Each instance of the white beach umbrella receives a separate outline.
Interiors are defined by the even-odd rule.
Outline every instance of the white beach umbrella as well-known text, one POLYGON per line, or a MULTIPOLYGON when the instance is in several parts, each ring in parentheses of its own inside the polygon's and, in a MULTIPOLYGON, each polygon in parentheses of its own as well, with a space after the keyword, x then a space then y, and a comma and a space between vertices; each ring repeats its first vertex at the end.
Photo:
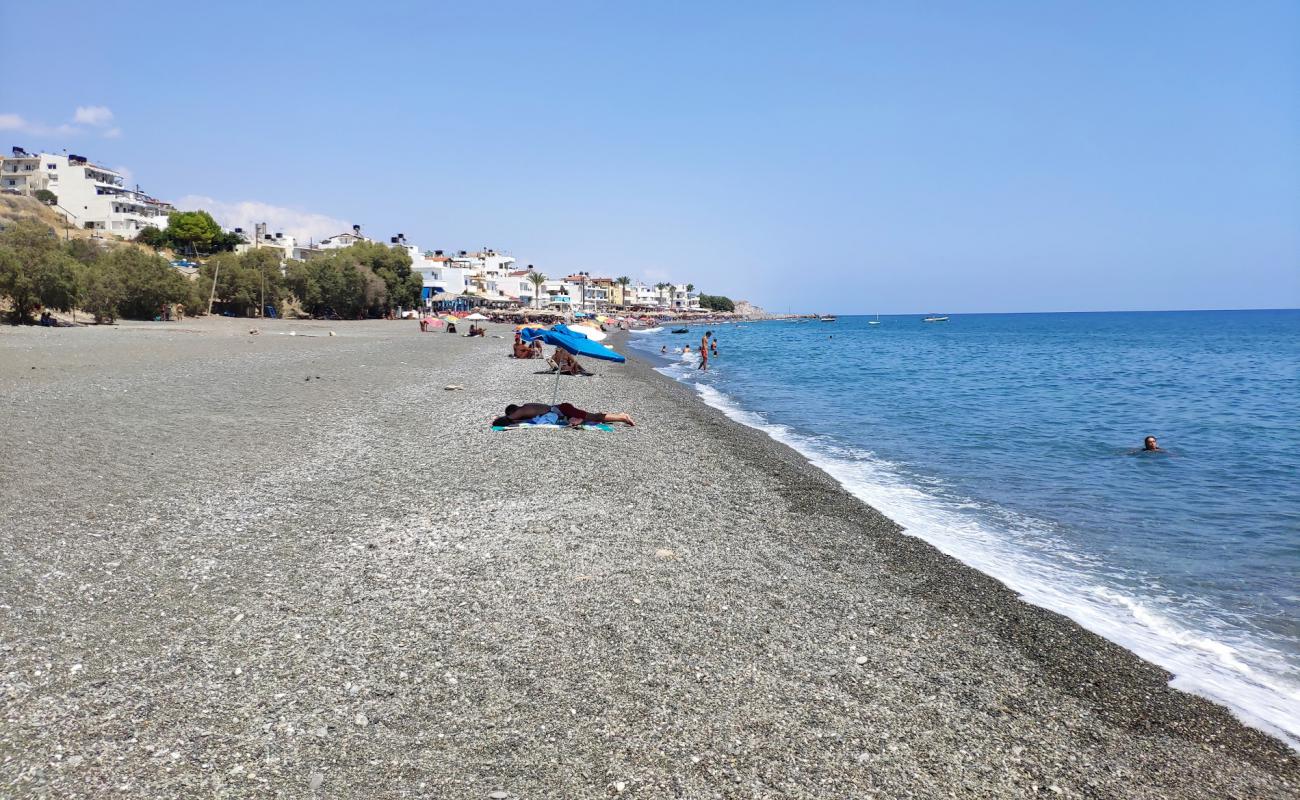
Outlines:
POLYGON ((601 331, 597 328, 586 325, 573 325, 568 328, 574 332, 582 335, 592 341, 599 342, 607 338, 607 334, 601 331))
POLYGON ((486 321, 489 319, 488 317, 476 312, 465 317, 464 319, 470 321, 486 321))

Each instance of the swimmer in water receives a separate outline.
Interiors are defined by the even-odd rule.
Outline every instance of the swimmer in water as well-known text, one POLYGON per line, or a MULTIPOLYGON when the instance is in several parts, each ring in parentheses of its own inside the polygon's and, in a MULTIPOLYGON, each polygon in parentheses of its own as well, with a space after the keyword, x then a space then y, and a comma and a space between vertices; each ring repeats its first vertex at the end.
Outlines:
POLYGON ((1144 440, 1143 446, 1142 450, 1148 452, 1163 452, 1159 446, 1156 437, 1148 435, 1144 440))
POLYGON ((665 345, 661 347, 661 354, 665 354, 667 353, 667 349, 666 345, 665 345))

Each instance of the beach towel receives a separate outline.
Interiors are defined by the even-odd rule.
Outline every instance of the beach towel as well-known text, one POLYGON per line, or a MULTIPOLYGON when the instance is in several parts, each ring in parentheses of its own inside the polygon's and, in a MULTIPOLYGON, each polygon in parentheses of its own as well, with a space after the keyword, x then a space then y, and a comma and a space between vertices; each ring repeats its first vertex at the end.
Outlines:
MULTIPOLYGON (((533 428, 566 429, 570 426, 566 424, 560 423, 543 423, 541 424, 524 424, 513 426, 493 426, 491 430, 498 431, 502 431, 523 430, 533 428)), ((613 427, 606 423, 586 423, 579 427, 586 430, 614 431, 613 427)))

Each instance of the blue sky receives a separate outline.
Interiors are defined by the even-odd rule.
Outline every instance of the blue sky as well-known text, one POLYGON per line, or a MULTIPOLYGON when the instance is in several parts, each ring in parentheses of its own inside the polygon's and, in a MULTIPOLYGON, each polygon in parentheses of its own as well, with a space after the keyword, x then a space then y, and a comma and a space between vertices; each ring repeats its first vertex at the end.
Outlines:
POLYGON ((58 35, 10 36, 1 52, 0 129, 13 145, 75 152, 111 166, 125 166, 145 190, 168 200, 207 205, 227 220, 256 218, 319 236, 355 222, 376 237, 400 232, 427 249, 500 248, 552 275, 575 270, 683 282, 780 310, 888 313, 1300 306, 1300 3, 669 3, 317 4, 292 8, 271 4, 51 3, 30 19, 10 5, 4 22, 55 26, 58 35))

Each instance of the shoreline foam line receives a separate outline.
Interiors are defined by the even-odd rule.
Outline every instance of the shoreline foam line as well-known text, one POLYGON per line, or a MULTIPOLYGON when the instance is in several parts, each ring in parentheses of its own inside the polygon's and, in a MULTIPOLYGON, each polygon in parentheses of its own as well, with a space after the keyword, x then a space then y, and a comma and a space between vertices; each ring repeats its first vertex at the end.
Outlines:
POLYGON ((852 495, 897 522, 908 535, 923 540, 962 563, 1004 584, 1026 602, 1059 614, 1173 674, 1168 685, 1226 707, 1241 722, 1276 737, 1300 752, 1300 696, 1243 663, 1232 646, 1184 628, 1134 599, 1104 587, 1087 585, 1085 573, 1072 573, 998 539, 995 532, 982 528, 974 517, 964 518, 943 507, 942 501, 890 474, 884 463, 837 457, 805 436, 746 409, 734 399, 710 385, 689 380, 694 370, 684 370, 678 362, 653 367, 658 373, 694 389, 696 397, 734 421, 758 431, 798 452, 852 495))

